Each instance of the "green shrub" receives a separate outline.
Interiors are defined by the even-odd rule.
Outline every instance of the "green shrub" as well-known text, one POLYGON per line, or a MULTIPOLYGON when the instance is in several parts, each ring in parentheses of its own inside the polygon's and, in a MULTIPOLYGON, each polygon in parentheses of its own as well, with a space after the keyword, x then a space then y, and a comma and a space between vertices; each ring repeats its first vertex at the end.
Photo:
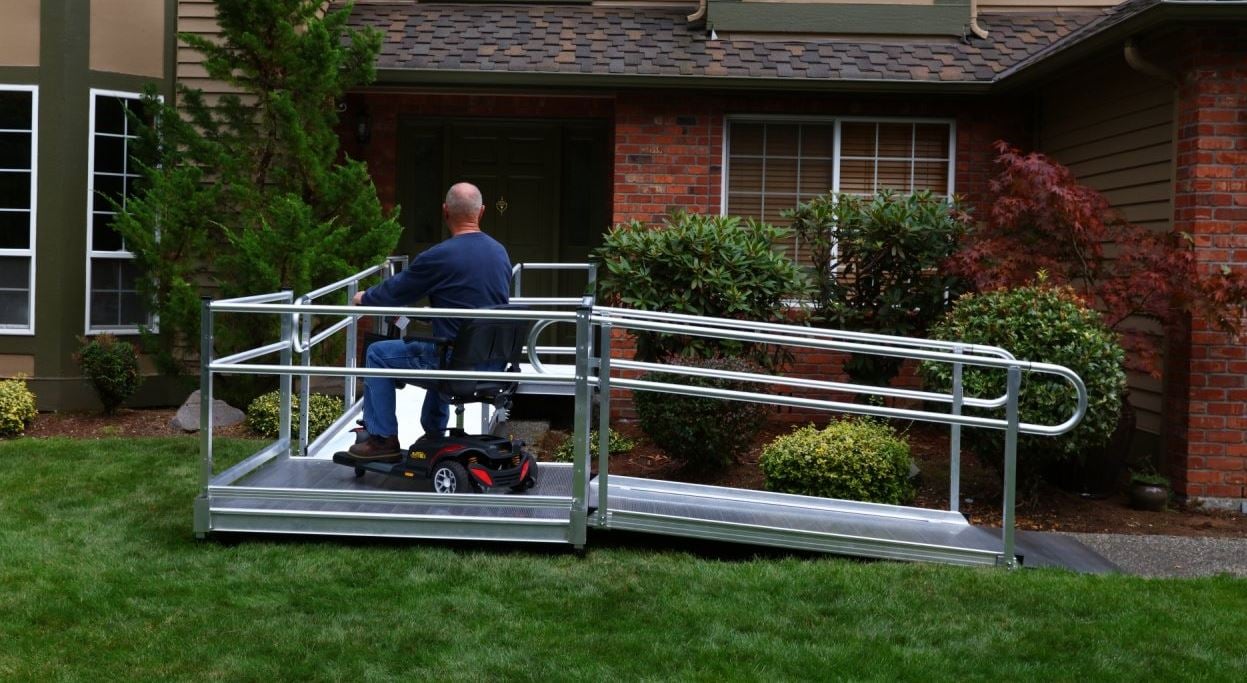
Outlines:
POLYGON ((134 394, 141 382, 137 352, 133 345, 110 334, 100 334, 85 342, 75 357, 103 405, 105 414, 113 414, 120 405, 134 394))
MULTIPOLYGON (((770 408, 762 403, 718 399, 636 390, 634 400, 641 428, 653 441, 670 455, 684 460, 693 469, 724 465, 749 446, 767 418, 770 408)), ((758 383, 661 373, 647 373, 642 380, 744 391, 758 391, 758 383)), ((744 358, 687 359, 681 365, 741 372, 761 372, 762 368, 744 358)))
MULTIPOLYGON (((804 296, 807 282, 799 266, 773 249, 773 242, 788 234, 785 229, 732 217, 679 213, 669 216, 662 227, 650 228, 636 221, 610 229, 594 256, 601 264, 598 283, 605 300, 635 309, 784 323, 785 299, 804 296)), ((637 360, 662 361, 673 356, 696 357, 748 355, 771 368, 780 360, 766 355, 763 350, 735 341, 637 331, 637 360)))
MULTIPOLYGON (((960 280, 941 267, 956 251, 969 223, 969 217, 956 202, 925 191, 907 195, 881 190, 871 198, 829 192, 784 213, 800 239, 814 276, 812 323, 823 327, 904 336, 923 336, 929 325, 943 314, 954 294, 960 291, 960 280)), ((901 359, 865 354, 852 354, 843 367, 854 383, 886 386, 899 371, 901 359)))
POLYGON ((26 426, 34 419, 37 413, 35 396, 27 387, 23 375, 15 378, 6 380, 0 380, 0 437, 8 437, 19 436, 23 434, 26 426))
MULTIPOLYGON (((632 450, 636 445, 634 441, 611 428, 608 432, 608 449, 610 454, 625 453, 632 450)), ((568 435, 559 445, 551 457, 554 462, 572 462, 574 458, 574 435, 568 435)), ((590 431, 590 457, 596 457, 599 450, 598 431, 590 431)))
MULTIPOLYGON (((1076 429, 1062 436, 1020 435, 1018 443, 1019 478, 1031 479, 1053 463, 1082 458, 1107 442, 1117 424, 1127 380, 1122 366, 1124 355, 1116 334, 1105 327, 1099 314, 1083 305, 1071 289, 1039 285, 965 296, 931 332, 932 338, 998 346, 1010 351, 1020 360, 1063 365, 1078 374, 1086 384, 1089 396, 1088 412, 1076 429)), ((1066 421, 1076 405, 1076 392, 1061 377, 1023 372, 1019 402, 1020 420, 1031 423, 1053 425, 1066 421)), ((1006 371, 966 367, 963 378, 966 395, 987 398, 1002 396, 1006 390, 1006 371)), ((967 444, 978 456, 999 467, 1003 457, 1004 430, 970 429, 964 431, 967 444)), ((950 391, 952 366, 946 363, 925 363, 919 367, 926 384, 937 391, 950 391)), ((1003 419, 1004 408, 987 411, 966 410, 968 414, 983 414, 1003 419)))
MULTIPOLYGON (((280 391, 271 391, 256 398, 249 405, 246 411, 246 421, 249 428, 258 435, 270 438, 277 438, 280 424, 280 391)), ((309 427, 309 439, 314 439, 327 429, 337 419, 342 415, 343 407, 341 398, 313 392, 310 396, 309 427)), ((299 408, 299 397, 297 393, 292 396, 292 411, 291 436, 297 435, 300 417, 299 408)))
POLYGON ((847 418, 830 424, 822 431, 810 425, 778 438, 765 447, 759 459, 767 490, 840 499, 904 505, 912 499, 913 488, 909 478, 911 462, 909 445, 887 424, 870 418, 847 418))

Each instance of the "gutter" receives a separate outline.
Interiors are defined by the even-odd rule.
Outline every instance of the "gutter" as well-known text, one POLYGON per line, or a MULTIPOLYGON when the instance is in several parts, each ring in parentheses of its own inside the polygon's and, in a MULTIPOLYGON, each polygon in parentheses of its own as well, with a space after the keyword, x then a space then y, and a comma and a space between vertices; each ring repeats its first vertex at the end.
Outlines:
POLYGON ((459 86, 472 87, 487 86, 504 89, 541 87, 554 89, 567 88, 641 88, 703 90, 726 89, 758 91, 817 92, 935 93, 942 94, 986 94, 993 85, 988 81, 906 81, 902 80, 837 78, 817 79, 773 77, 761 78, 739 77, 711 77, 696 75, 621 75, 556 72, 458 71, 431 69, 409 69, 377 67, 375 86, 398 85, 459 86))
POLYGON ((1125 42, 1148 30, 1175 27, 1176 22, 1221 21, 1247 20, 1247 0, 1160 0, 1157 4, 1090 36, 1068 44, 1069 37, 1052 45, 1021 63, 1013 66, 995 77, 993 84, 1005 91, 1038 80, 1093 54, 1106 49, 1117 50, 1125 42))

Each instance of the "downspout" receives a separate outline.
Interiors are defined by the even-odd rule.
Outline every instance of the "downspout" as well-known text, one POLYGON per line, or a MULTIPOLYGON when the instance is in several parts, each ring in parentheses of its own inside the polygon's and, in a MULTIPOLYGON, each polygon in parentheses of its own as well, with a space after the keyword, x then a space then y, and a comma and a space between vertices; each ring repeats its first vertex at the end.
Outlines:
POLYGON ((968 28, 975 36, 981 39, 986 39, 989 34, 985 29, 978 25, 978 0, 971 0, 970 5, 970 16, 968 28))
POLYGON ((705 18, 707 10, 707 0, 700 0, 697 10, 692 14, 687 16, 687 22, 690 24, 694 24, 703 21, 705 18))
POLYGON ((1179 85, 1177 77, 1168 71, 1145 59, 1136 45, 1134 37, 1125 40, 1124 51, 1124 59, 1131 68, 1140 73, 1163 81, 1175 87, 1179 85))

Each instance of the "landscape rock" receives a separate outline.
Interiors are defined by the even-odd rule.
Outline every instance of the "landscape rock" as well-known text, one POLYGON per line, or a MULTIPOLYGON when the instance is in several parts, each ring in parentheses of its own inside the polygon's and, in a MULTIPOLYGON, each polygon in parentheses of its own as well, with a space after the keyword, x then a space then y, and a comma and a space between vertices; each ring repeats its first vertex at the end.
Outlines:
MULTIPOLYGON (((175 428, 188 432, 194 432, 200 430, 200 413, 201 405, 200 390, 194 390, 179 409, 170 424, 175 428)), ((219 399, 214 399, 213 404, 213 428, 234 426, 244 421, 246 415, 240 410, 219 399)))

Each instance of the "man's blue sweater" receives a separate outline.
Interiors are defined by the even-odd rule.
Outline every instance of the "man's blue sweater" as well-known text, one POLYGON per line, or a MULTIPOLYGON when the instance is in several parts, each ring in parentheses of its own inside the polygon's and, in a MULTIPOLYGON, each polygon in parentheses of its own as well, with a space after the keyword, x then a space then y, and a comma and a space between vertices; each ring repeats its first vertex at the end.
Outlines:
MULTIPOLYGON (((490 236, 481 232, 470 232, 448 239, 418 255, 405 270, 366 291, 361 304, 368 306, 409 306, 426 297, 433 308, 486 308, 508 303, 512 266, 505 248, 490 236)), ((431 320, 434 336, 454 339, 463 318, 435 318, 431 320)))

